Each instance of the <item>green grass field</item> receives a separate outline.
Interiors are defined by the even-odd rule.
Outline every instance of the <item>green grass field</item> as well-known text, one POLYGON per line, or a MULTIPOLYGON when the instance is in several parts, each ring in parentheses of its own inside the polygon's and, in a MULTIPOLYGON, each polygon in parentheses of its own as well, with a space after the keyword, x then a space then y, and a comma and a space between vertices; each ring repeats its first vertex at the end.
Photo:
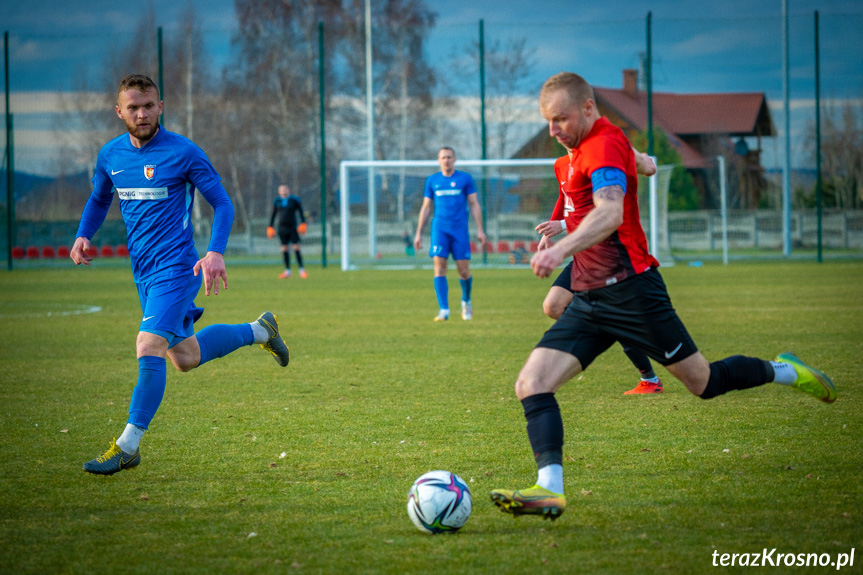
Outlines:
MULTIPOLYGON (((768 358, 790 349, 831 375, 839 388, 839 400, 831 406, 773 384, 704 402, 658 367, 667 391, 658 396, 623 396, 638 376, 617 345, 558 394, 566 428, 565 476, 569 508, 557 522, 504 516, 487 499, 490 489, 526 487, 535 481, 535 469, 513 383, 528 353, 550 323, 540 306, 551 280, 538 280, 527 269, 474 270, 474 321, 431 322, 436 310, 430 271, 342 271, 311 267, 309 280, 276 280, 277 266, 230 266, 228 292, 198 300, 208 309, 199 324, 248 322, 267 308, 278 314, 293 355, 290 367, 282 369, 257 345, 183 375, 169 367, 166 397, 142 445, 142 465, 109 478, 82 473, 81 463, 102 453, 125 424, 129 397, 137 376, 134 346, 140 312, 129 269, 116 267, 30 269, 0 274, 0 568, 2 573, 701 573, 713 570, 713 554, 760 552, 838 554, 856 549, 852 573, 863 570, 863 306, 863 263, 708 263, 700 268, 679 266, 662 271, 676 307, 703 353, 713 360, 740 353, 768 358), (469 482, 475 503, 471 521, 456 535, 426 536, 415 529, 405 513, 406 493, 416 476, 433 469, 451 469, 469 482), (98 313, 69 313, 99 305, 98 313)), ((836 571, 830 566, 771 569, 799 573, 836 571)), ((450 273, 451 302, 457 303, 460 289, 450 273)))

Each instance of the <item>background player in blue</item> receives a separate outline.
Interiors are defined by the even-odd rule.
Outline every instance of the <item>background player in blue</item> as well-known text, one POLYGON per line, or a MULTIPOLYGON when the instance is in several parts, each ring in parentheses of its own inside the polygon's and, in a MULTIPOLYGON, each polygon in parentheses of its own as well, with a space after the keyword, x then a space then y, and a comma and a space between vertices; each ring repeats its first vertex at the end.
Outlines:
POLYGON ((92 193, 84 209, 70 258, 77 264, 90 265, 90 240, 104 221, 116 190, 127 233, 132 269, 143 313, 136 343, 139 373, 130 403, 128 424, 106 453, 84 464, 86 472, 108 475, 140 464, 139 443, 161 403, 166 385, 166 356, 179 371, 187 371, 246 346, 258 343, 283 367, 289 363, 289 351, 279 333, 277 316, 265 311, 255 322, 232 325, 210 325, 195 336, 193 324, 205 311, 193 303, 203 280, 206 295, 219 293, 219 280, 227 290, 227 277, 223 257, 234 215, 233 206, 217 174, 203 151, 188 139, 163 129, 159 123, 162 107, 157 86, 145 75, 128 75, 120 82, 116 112, 129 131, 107 143, 98 154, 92 193), (196 187, 214 210, 212 233, 207 254, 200 260, 195 249, 190 219, 196 187))
POLYGON ((301 235, 305 235, 307 227, 300 199, 291 193, 290 188, 286 185, 280 185, 278 189, 279 196, 274 200, 272 213, 267 232, 268 238, 272 239, 276 234, 276 229, 272 226, 278 216, 278 230, 285 267, 279 278, 283 279, 291 277, 290 257, 291 243, 297 259, 300 277, 306 280, 307 274, 304 268, 300 247, 301 235), (297 224, 297 215, 301 223, 297 224))
POLYGON ((472 278, 469 265, 471 255, 467 213, 469 208, 477 227, 477 237, 481 245, 485 244, 486 236, 483 230, 481 209, 476 197, 476 188, 471 174, 455 170, 456 155, 452 148, 444 147, 439 150, 438 159, 441 171, 428 177, 425 184, 423 202, 420 210, 414 245, 417 251, 422 250, 422 231, 434 205, 434 215, 431 226, 431 245, 429 254, 434 263, 434 285, 440 310, 434 321, 444 321, 449 318, 448 287, 446 277, 448 257, 452 255, 456 263, 462 290, 462 319, 472 320, 472 307, 471 300, 472 278))

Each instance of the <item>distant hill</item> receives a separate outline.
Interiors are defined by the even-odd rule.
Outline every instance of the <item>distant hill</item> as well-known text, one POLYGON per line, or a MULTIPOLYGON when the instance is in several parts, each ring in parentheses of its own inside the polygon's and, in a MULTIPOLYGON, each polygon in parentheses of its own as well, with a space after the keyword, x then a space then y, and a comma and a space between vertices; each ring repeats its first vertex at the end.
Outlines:
MULTIPOLYGON (((77 220, 92 190, 89 174, 82 172, 61 177, 47 177, 16 171, 14 180, 15 202, 15 215, 17 220, 44 221, 77 220)), ((7 198, 6 171, 0 169, 0 205, 5 207, 7 198)), ((114 213, 115 207, 108 217, 116 217, 118 213, 114 213)))
MULTIPOLYGON (((18 171, 15 171, 13 183, 17 200, 26 197, 32 190, 48 186, 55 181, 55 178, 40 176, 18 171)), ((4 169, 0 169, 0 190, 2 190, 2 198, 0 198, 0 203, 5 203, 7 195, 7 171, 4 169)))

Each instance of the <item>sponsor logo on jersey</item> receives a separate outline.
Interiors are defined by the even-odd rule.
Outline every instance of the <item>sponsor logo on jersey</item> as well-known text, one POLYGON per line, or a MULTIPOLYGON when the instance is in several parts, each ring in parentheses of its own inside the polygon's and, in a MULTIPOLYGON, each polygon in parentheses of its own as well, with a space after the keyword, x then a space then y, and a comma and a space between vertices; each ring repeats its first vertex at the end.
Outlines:
POLYGON ((117 188, 118 197, 122 200, 162 200, 168 198, 168 187, 161 187, 159 188, 117 188))
POLYGON ((155 173, 156 165, 145 165, 144 168, 144 174, 147 180, 152 180, 154 177, 155 173))
POLYGON ((456 189, 448 190, 444 189, 442 190, 436 190, 435 193, 436 196, 456 196, 461 194, 462 189, 456 189))

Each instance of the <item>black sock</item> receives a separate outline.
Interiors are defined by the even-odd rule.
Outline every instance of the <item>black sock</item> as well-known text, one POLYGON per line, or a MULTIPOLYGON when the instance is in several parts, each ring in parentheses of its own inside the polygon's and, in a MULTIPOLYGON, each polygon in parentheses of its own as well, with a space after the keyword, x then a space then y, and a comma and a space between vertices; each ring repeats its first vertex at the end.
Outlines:
POLYGON ((772 381, 774 376, 772 365, 767 361, 755 358, 737 355, 710 364, 710 375, 707 386, 700 397, 704 399, 709 399, 733 390, 741 390, 759 386, 772 381))
POLYGON ((623 350, 640 373, 642 379, 648 379, 655 378, 656 374, 653 370, 650 360, 646 354, 640 350, 629 346, 623 345, 623 350))
POLYGON ((551 464, 562 465, 562 450, 564 435, 563 425, 559 406, 553 393, 543 393, 527 397, 521 400, 527 422, 527 432, 538 468, 551 464))
POLYGON ((298 264, 299 267, 301 268, 305 267, 303 265, 303 261, 301 253, 298 249, 297 251, 296 249, 295 254, 298 264))
POLYGON ((289 251, 285 251, 284 253, 283 251, 283 257, 285 264, 286 269, 290 269, 290 255, 289 251))

